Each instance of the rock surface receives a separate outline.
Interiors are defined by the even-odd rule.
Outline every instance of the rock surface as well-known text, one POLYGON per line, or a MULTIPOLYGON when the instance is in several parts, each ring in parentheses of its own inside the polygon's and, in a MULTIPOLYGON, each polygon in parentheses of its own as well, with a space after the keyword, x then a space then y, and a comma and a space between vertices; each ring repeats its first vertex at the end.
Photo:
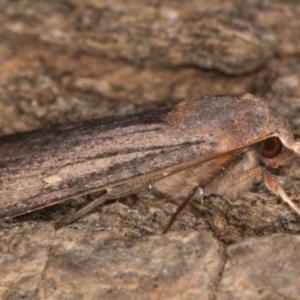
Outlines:
MULTIPOLYGON (((280 114, 288 118, 296 136, 300 134, 300 77, 299 56, 300 4, 296 1, 201 1, 135 1, 39 1, 25 0, 11 1, 5 0, 0 2, 0 134, 4 135, 79 121, 173 106, 184 99, 200 95, 234 92, 240 93, 249 92, 265 97, 267 103, 280 114)), ((299 248, 300 217, 262 186, 257 186, 250 193, 235 201, 212 196, 201 203, 194 203, 179 216, 170 232, 162 236, 162 230, 179 203, 174 199, 166 199, 148 191, 111 203, 71 225, 55 231, 54 223, 75 211, 95 196, 80 198, 5 222, 0 227, 0 299, 285 299, 300 299, 299 248)), ((295 203, 299 204, 300 182, 299 160, 279 171, 279 181, 295 203)))

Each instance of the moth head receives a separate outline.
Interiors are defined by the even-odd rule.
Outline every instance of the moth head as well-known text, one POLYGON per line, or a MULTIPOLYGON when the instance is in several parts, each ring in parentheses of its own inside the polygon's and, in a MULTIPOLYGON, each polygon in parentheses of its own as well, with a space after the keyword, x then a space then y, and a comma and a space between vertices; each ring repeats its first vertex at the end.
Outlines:
POLYGON ((287 141, 283 138, 282 140, 279 136, 273 136, 264 140, 260 144, 260 153, 263 161, 266 166, 272 168, 276 168, 285 165, 295 158, 300 156, 300 142, 287 143, 283 143, 287 141))
POLYGON ((279 116, 273 111, 269 110, 267 122, 263 123, 263 127, 262 131, 265 137, 260 142, 260 155, 264 165, 271 168, 275 168, 286 165, 292 160, 300 156, 300 142, 295 141, 291 128, 287 119, 283 117, 279 116))

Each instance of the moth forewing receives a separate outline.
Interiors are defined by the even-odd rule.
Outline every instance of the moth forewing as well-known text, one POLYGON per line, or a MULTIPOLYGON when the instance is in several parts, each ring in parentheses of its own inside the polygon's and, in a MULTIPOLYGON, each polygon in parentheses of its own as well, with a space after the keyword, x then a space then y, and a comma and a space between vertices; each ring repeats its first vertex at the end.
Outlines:
MULTIPOLYGON (((105 204, 107 200, 123 197, 140 190, 150 185, 154 185, 156 189, 160 190, 159 185, 160 181, 165 186, 164 180, 168 180, 173 175, 179 174, 184 171, 192 169, 211 161, 218 160, 218 164, 213 168, 211 166, 209 172, 205 174, 204 178, 197 178, 197 181, 190 180, 190 183, 185 182, 185 187, 191 186, 189 187, 185 203, 176 212, 165 229, 165 233, 169 229, 174 221, 176 216, 182 211, 185 206, 194 195, 198 189, 204 189, 213 181, 223 176, 226 176, 228 169, 239 162, 239 156, 248 149, 259 144, 264 141, 277 136, 278 135, 273 133, 258 139, 245 146, 222 153, 210 155, 205 158, 201 157, 195 160, 188 161, 165 169, 164 170, 143 175, 136 178, 121 181, 111 186, 105 187, 107 193, 94 201, 75 214, 69 217, 59 224, 58 228, 72 222, 86 214, 97 206, 105 204)), ((259 176, 262 181, 263 177, 262 170, 255 168, 252 175, 259 176)), ((247 177, 251 176, 249 173, 247 177)))

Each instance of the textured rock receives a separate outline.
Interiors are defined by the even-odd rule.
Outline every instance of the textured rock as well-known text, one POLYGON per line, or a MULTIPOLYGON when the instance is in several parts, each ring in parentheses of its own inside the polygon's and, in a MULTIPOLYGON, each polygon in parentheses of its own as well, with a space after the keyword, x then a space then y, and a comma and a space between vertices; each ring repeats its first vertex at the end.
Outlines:
POLYGON ((228 257, 218 289, 218 295, 217 299, 223 300, 228 299, 232 300, 237 299, 300 299, 300 285, 299 281, 300 271, 300 255, 299 251, 300 243, 300 236, 277 234, 268 237, 252 239, 252 238, 228 247, 227 253, 228 257))
MULTIPOLYGON (((261 1, 255 0, 237 1, 157 1, 153 0, 131 1, 37 1, 28 0, 4 1, 0 5, 0 133, 7 134, 61 124, 172 106, 181 100, 207 93, 249 92, 264 96, 270 106, 289 119, 295 133, 299 135, 299 108, 300 104, 299 79, 299 52, 300 4, 296 1, 261 1)), ((300 218, 291 209, 265 190, 263 186, 256 186, 252 192, 235 201, 213 197, 194 203, 179 216, 171 230, 165 237, 160 233, 179 203, 176 199, 166 199, 146 191, 108 205, 65 228, 55 231, 53 223, 71 214, 97 195, 81 198, 12 220, 0 227, 0 299, 299 299, 299 246, 300 218)), ((278 172, 281 184, 294 201, 299 204, 300 183, 299 160, 278 172)))

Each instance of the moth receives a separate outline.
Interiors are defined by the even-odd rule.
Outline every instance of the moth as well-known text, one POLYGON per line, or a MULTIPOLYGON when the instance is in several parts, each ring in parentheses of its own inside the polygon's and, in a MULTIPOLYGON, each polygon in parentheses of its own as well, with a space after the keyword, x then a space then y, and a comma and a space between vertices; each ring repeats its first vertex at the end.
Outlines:
POLYGON ((230 95, 204 96, 200 98, 182 102, 169 112, 152 112, 122 117, 113 120, 95 121, 75 127, 69 127, 48 131, 40 131, 8 136, 0 138, 0 218, 4 219, 23 214, 79 196, 98 191, 106 191, 103 195, 64 221, 60 225, 70 223, 110 199, 122 197, 136 192, 150 185, 154 188, 170 196, 184 200, 171 219, 165 231, 169 229, 178 214, 190 200, 213 194, 235 198, 252 186, 256 182, 263 181, 269 190, 279 196, 300 215, 300 209, 288 196, 270 171, 284 165, 300 155, 300 143, 295 141, 287 120, 277 115, 269 109, 262 99, 250 94, 235 94, 230 95))

